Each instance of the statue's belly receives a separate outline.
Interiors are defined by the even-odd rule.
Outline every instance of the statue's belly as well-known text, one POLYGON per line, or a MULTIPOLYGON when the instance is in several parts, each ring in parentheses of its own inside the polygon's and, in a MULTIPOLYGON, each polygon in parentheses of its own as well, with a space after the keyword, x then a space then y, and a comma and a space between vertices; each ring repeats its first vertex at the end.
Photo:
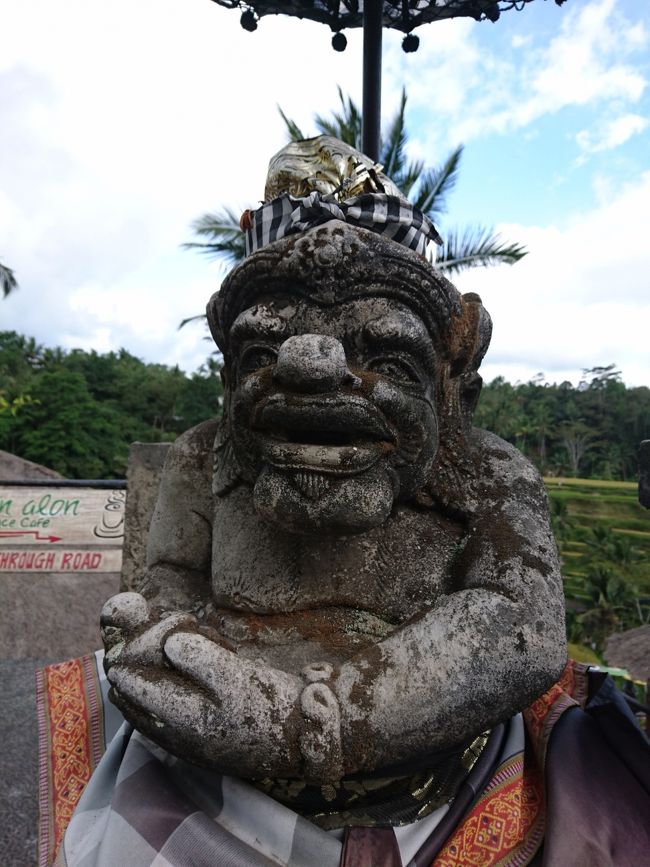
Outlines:
POLYGON ((212 584, 214 605, 220 609, 244 613, 283 615, 306 610, 337 609, 350 612, 350 619, 365 613, 395 626, 435 605, 440 595, 450 591, 453 561, 462 543, 461 528, 432 513, 400 506, 382 527, 359 535, 321 537, 283 533, 263 522, 236 491, 218 503, 213 532, 212 584))

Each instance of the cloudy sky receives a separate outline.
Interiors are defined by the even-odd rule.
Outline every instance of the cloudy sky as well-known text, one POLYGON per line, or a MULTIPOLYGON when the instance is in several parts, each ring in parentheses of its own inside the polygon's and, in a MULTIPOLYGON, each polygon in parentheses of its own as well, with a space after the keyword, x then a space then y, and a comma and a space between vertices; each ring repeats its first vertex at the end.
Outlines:
MULTIPOLYGON (((194 370, 210 351, 200 324, 176 330, 180 319, 201 312, 222 277, 221 267, 179 247, 191 237, 190 222, 202 213, 224 204, 243 209, 261 198, 268 159, 286 140, 277 104, 309 134, 313 112, 325 113, 337 104, 336 85, 361 99, 361 34, 349 31, 347 51, 334 53, 326 26, 268 16, 253 35, 242 30, 236 14, 205 0, 0 0, 0 260, 15 269, 21 289, 0 304, 0 329, 15 329, 46 344, 106 351, 123 347, 144 359, 194 370)), ((483 369, 486 380, 501 375, 514 382, 544 372, 548 381, 579 380, 581 369, 616 362, 628 384, 650 384, 650 4, 636 0, 568 0, 560 9, 550 0, 536 0, 520 12, 505 13, 497 24, 459 19, 420 27, 421 50, 408 56, 400 50, 401 34, 384 32, 384 116, 390 117, 405 85, 412 155, 436 164, 458 143, 465 143, 461 177, 441 229, 476 222, 497 227, 504 237, 527 244, 530 254, 518 266, 468 272, 456 281, 461 291, 479 291, 495 322, 494 339, 483 369)))

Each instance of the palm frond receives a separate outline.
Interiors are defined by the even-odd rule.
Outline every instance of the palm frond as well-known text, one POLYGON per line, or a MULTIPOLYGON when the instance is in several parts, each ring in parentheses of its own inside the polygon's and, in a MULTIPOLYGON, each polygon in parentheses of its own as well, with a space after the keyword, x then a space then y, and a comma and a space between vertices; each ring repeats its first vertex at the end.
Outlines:
POLYGON ((317 114, 314 119, 319 133, 331 135, 358 149, 361 148, 362 119, 360 110, 350 97, 344 95, 340 85, 338 91, 341 108, 341 113, 333 112, 330 119, 317 114))
POLYGON ((200 237, 208 239, 204 242, 186 242, 181 246, 185 249, 196 249, 200 252, 210 257, 222 258, 231 265, 236 264, 245 257, 245 246, 244 233, 240 230, 239 219, 231 208, 226 207, 221 210, 204 214, 191 224, 192 231, 200 237))
POLYGON ((178 330, 182 329, 186 325, 192 322, 208 319, 206 314, 198 314, 193 316, 185 318, 180 322, 178 326, 178 330))
POLYGON ((386 139, 382 138, 380 162, 384 167, 385 173, 391 178, 406 197, 414 198, 410 195, 426 175, 423 160, 407 161, 405 150, 408 137, 405 120, 405 112, 407 101, 406 92, 403 88, 398 111, 389 125, 386 139))
MULTIPOLYGON (((380 149, 380 159, 386 172, 413 204, 436 222, 447 209, 447 197, 457 182, 463 146, 457 147, 440 166, 427 169, 422 160, 410 161, 406 156, 408 136, 405 123, 406 93, 403 89, 398 110, 390 123, 380 149)), ((502 264, 514 264, 528 253, 522 245, 505 241, 490 228, 470 227, 463 231, 455 230, 448 233, 436 266, 451 274, 471 268, 502 264)), ((212 258, 220 258, 228 265, 234 265, 243 260, 245 253, 244 233, 240 230, 238 215, 233 209, 226 208, 205 214, 192 224, 193 231, 200 240, 183 244, 184 248, 197 250, 212 258)), ((338 90, 340 109, 328 116, 316 115, 315 120, 317 132, 333 136, 359 149, 361 145, 362 127, 361 112, 350 96, 345 95, 339 85, 338 90)), ((277 106, 291 140, 305 139, 304 132, 277 106)), ((6 296, 16 285, 13 273, 0 264, 0 286, 6 296)), ((194 316, 182 321, 180 327, 203 316, 194 316)))
POLYGON ((432 168, 421 174, 419 187, 413 202, 416 206, 434 220, 447 211, 446 198, 456 184, 458 177, 460 159, 464 148, 460 144, 448 157, 442 165, 432 168))
POLYGON ((398 186, 405 195, 413 201, 414 197, 409 196, 415 186, 416 186, 425 170, 423 161, 409 161, 399 180, 398 186))
POLYGON ((287 117, 282 108, 278 105, 278 111, 285 124, 287 132, 291 141, 300 141, 305 139, 306 137, 298 126, 295 121, 287 117))
POLYGON ((212 236, 216 233, 230 232, 234 231, 241 232, 239 218, 235 210, 225 206, 222 210, 211 212, 204 214, 195 220, 191 225, 192 230, 197 234, 201 236, 212 236))
POLYGON ((523 258, 528 252, 525 247, 519 244, 506 242, 491 229, 478 226, 469 227, 462 231, 454 230, 444 233, 444 244, 435 263, 436 268, 451 274, 477 267, 484 267, 501 264, 513 264, 523 258))
POLYGON ((10 293, 18 288, 18 284, 12 269, 4 265, 0 261, 0 287, 3 297, 7 297, 10 293))

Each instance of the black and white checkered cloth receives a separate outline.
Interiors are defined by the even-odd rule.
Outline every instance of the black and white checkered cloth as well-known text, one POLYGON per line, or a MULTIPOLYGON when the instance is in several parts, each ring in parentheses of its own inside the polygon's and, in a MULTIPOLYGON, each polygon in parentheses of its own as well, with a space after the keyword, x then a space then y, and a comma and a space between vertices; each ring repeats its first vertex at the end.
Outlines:
POLYGON ((284 194, 250 213, 250 226, 245 232, 246 256, 274 241, 288 235, 304 231, 334 219, 341 220, 383 235, 421 254, 425 253, 428 240, 442 245, 441 239, 431 220, 421 211, 399 197, 381 193, 365 193, 341 202, 332 201, 315 191, 304 197, 294 197, 288 194, 284 194))

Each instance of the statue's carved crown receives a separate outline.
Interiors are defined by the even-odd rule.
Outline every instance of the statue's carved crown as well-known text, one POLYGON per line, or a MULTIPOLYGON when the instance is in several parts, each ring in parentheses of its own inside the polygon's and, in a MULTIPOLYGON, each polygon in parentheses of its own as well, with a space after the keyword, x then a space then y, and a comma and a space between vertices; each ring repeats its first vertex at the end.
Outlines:
POLYGON ((450 364, 452 376, 477 369, 488 346, 491 333, 491 322, 477 295, 462 296, 449 281, 426 260, 405 247, 372 232, 336 220, 302 233, 289 236, 260 249, 232 271, 207 305, 208 321, 214 338, 228 364, 230 360, 229 332, 238 314, 253 305, 260 295, 293 295, 305 297, 320 305, 329 306, 363 296, 384 297, 399 301, 417 313, 427 327, 440 357, 450 364))

